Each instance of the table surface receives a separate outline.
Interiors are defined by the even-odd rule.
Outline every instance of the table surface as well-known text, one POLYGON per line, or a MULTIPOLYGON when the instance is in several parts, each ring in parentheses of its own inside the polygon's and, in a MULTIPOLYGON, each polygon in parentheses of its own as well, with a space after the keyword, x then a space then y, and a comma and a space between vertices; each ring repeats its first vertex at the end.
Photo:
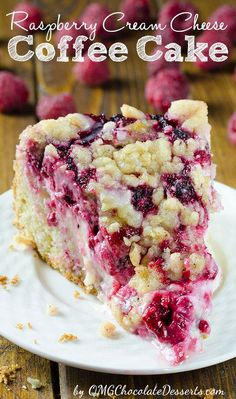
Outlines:
MULTIPOLYGON (((15 62, 11 60, 7 52, 7 42, 13 35, 9 27, 9 21, 5 14, 12 11, 17 0, 2 0, 0 19, 0 58, 1 68, 16 72, 26 80, 30 89, 30 104, 22 114, 0 115, 0 193, 10 189, 13 175, 12 163, 19 134, 28 124, 33 124, 36 120, 34 108, 39 96, 44 93, 52 94, 64 91, 71 92, 76 100, 78 112, 116 114, 123 103, 129 103, 145 111, 153 111, 144 100, 144 85, 147 77, 146 68, 146 63, 139 59, 135 51, 135 42, 137 38, 133 34, 119 39, 125 42, 129 50, 129 56, 127 61, 119 64, 111 63, 110 67, 114 78, 108 85, 91 89, 74 82, 71 73, 71 64, 53 62, 39 63, 34 56, 31 61, 25 63, 15 62)), ((225 391, 225 399, 236 399, 235 359, 218 365, 200 370, 175 375, 155 376, 118 376, 85 371, 52 362, 32 354, 18 347, 4 339, 0 337, 0 366, 16 363, 21 367, 16 380, 8 389, 0 383, 0 399, 16 398, 29 399, 49 399, 56 398, 73 399, 73 389, 77 384, 84 392, 84 398, 89 397, 88 389, 92 384, 115 385, 121 384, 131 388, 141 388, 147 385, 151 387, 157 384, 160 388, 165 384, 169 384, 175 389, 190 389, 197 386, 206 389, 214 387, 225 391), (26 384, 27 376, 32 376, 39 379, 45 387, 39 391, 23 390, 21 386, 26 384)), ((217 180, 236 188, 236 148, 231 145, 226 137, 226 127, 228 118, 236 108, 236 84, 232 78, 233 68, 235 64, 236 54, 234 53, 232 62, 222 71, 208 73, 197 70, 193 64, 183 65, 191 83, 191 98, 207 101, 209 108, 209 116, 212 127, 212 150, 217 168, 217 180)), ((45 0, 34 1, 41 6, 46 21, 51 21, 56 14, 61 13, 65 21, 77 17, 87 1, 45 0)), ((218 0, 195 0, 203 21, 220 4, 225 2, 218 0)), ((102 1, 117 11, 119 1, 107 1, 102 1)), ((43 40, 39 33, 34 36, 35 45, 43 40)), ((235 5, 235 0, 226 2, 235 5)), ((182 395, 177 395, 176 398, 180 399, 182 395)), ((153 5, 158 2, 154 0, 153 5)))

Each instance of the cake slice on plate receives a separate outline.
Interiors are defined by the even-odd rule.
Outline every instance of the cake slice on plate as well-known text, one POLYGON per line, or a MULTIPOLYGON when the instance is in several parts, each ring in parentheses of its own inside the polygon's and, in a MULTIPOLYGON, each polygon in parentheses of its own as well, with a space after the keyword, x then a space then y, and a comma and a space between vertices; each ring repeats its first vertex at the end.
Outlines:
POLYGON ((210 151, 210 126, 207 120, 207 105, 201 101, 181 100, 173 102, 165 116, 146 114, 128 105, 122 105, 121 113, 108 118, 104 115, 71 114, 56 120, 45 120, 27 128, 21 135, 16 154, 14 187, 15 207, 18 227, 23 235, 35 245, 42 258, 65 276, 108 303, 118 321, 124 328, 145 338, 154 338, 164 356, 172 363, 182 362, 190 352, 200 350, 200 338, 210 332, 207 316, 211 306, 212 292, 218 269, 204 242, 210 212, 219 208, 217 196, 212 184, 215 173, 210 151))

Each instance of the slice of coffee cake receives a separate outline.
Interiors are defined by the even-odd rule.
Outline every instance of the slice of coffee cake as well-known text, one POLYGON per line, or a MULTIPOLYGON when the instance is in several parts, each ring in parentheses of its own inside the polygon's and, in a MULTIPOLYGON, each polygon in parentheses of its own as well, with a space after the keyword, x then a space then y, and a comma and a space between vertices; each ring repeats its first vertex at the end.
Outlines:
POLYGON ((21 135, 16 155, 14 189, 17 224, 23 235, 34 243, 39 253, 46 262, 70 279, 109 304, 118 322, 126 329, 147 338, 154 337, 164 355, 171 363, 178 363, 184 360, 190 352, 200 349, 200 337, 209 333, 210 328, 206 318, 211 305, 212 290, 217 271, 217 267, 203 240, 209 222, 209 213, 219 207, 217 196, 212 185, 215 169, 211 162, 210 143, 210 126, 207 120, 207 105, 201 101, 181 100, 173 102, 165 116, 146 114, 128 105, 122 105, 121 113, 108 119, 105 115, 72 114, 56 120, 45 120, 27 128, 21 135))

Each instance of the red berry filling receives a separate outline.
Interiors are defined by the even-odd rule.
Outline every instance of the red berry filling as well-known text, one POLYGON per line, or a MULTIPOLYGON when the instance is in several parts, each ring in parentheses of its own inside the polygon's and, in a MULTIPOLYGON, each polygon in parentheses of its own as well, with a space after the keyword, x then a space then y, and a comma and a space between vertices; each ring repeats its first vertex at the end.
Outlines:
POLYGON ((182 295, 181 292, 169 292, 164 292, 156 293, 151 303, 147 308, 143 316, 143 319, 149 329, 158 337, 161 342, 167 342, 173 345, 177 344, 185 339, 188 333, 188 331, 193 320, 193 307, 192 303, 188 297, 182 295))
POLYGON ((96 169, 94 168, 88 168, 83 170, 79 173, 79 174, 77 178, 77 182, 81 188, 85 189, 87 186, 90 180, 95 180, 96 176, 96 169))
POLYGON ((104 114, 99 115, 101 116, 95 117, 93 114, 89 115, 93 120, 94 118, 95 123, 91 129, 87 131, 83 132, 80 133, 80 139, 78 140, 78 144, 86 146, 93 142, 95 139, 99 138, 99 136, 102 130, 104 123, 108 122, 107 121, 104 114))
POLYGON ((152 201, 153 188, 150 187, 146 185, 142 185, 135 188, 131 188, 132 192, 132 195, 131 202, 137 211, 140 211, 145 215, 149 212, 155 208, 155 206, 152 201))
POLYGON ((210 330, 211 330, 208 322, 207 321, 202 319, 203 320, 200 320, 198 327, 201 332, 202 333, 206 334, 210 334, 210 330))
POLYGON ((171 175, 168 175, 164 177, 165 187, 168 193, 172 196, 174 196, 178 198, 182 203, 187 204, 197 199, 197 196, 193 186, 191 180, 188 176, 179 176, 175 174, 171 175))
POLYGON ((195 150, 194 157, 195 161, 201 164, 202 165, 210 165, 211 161, 211 154, 208 152, 204 150, 197 150, 196 152, 195 150))
POLYGON ((189 133, 186 131, 182 129, 176 127, 173 131, 172 135, 172 139, 175 140, 179 139, 182 140, 186 141, 187 140, 191 137, 189 133))
POLYGON ((110 119, 110 121, 112 121, 116 123, 118 127, 124 127, 135 122, 137 120, 134 118, 129 118, 125 117, 121 114, 117 114, 113 115, 110 119))
POLYGON ((101 228, 101 232, 103 236, 103 241, 98 252, 98 255, 101 260, 102 267, 106 270, 106 272, 112 276, 115 276, 118 281, 122 284, 126 284, 134 273, 134 269, 131 263, 128 255, 129 251, 129 247, 126 246, 123 240, 123 236, 122 232, 117 232, 110 234, 103 228, 101 228))

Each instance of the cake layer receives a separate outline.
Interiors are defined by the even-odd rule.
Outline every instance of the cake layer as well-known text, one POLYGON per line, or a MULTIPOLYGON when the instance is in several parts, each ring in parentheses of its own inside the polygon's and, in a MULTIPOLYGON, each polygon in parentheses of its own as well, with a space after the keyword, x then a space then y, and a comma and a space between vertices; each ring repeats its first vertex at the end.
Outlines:
POLYGON ((92 115, 72 114, 56 120, 46 120, 28 128, 22 133, 16 155, 14 188, 17 223, 23 234, 33 242, 42 258, 69 278, 110 305, 116 318, 124 328, 147 338, 154 337, 166 357, 173 362, 179 362, 185 359, 189 352, 200 347, 200 335, 209 333, 210 327, 205 319, 211 306, 212 286, 217 273, 217 267, 204 242, 210 212, 218 209, 219 205, 212 183, 215 173, 211 160, 210 145, 210 128, 207 117, 207 105, 200 101, 180 100, 173 103, 165 116, 146 114, 128 105, 122 105, 121 113, 108 118, 104 115, 92 115))

